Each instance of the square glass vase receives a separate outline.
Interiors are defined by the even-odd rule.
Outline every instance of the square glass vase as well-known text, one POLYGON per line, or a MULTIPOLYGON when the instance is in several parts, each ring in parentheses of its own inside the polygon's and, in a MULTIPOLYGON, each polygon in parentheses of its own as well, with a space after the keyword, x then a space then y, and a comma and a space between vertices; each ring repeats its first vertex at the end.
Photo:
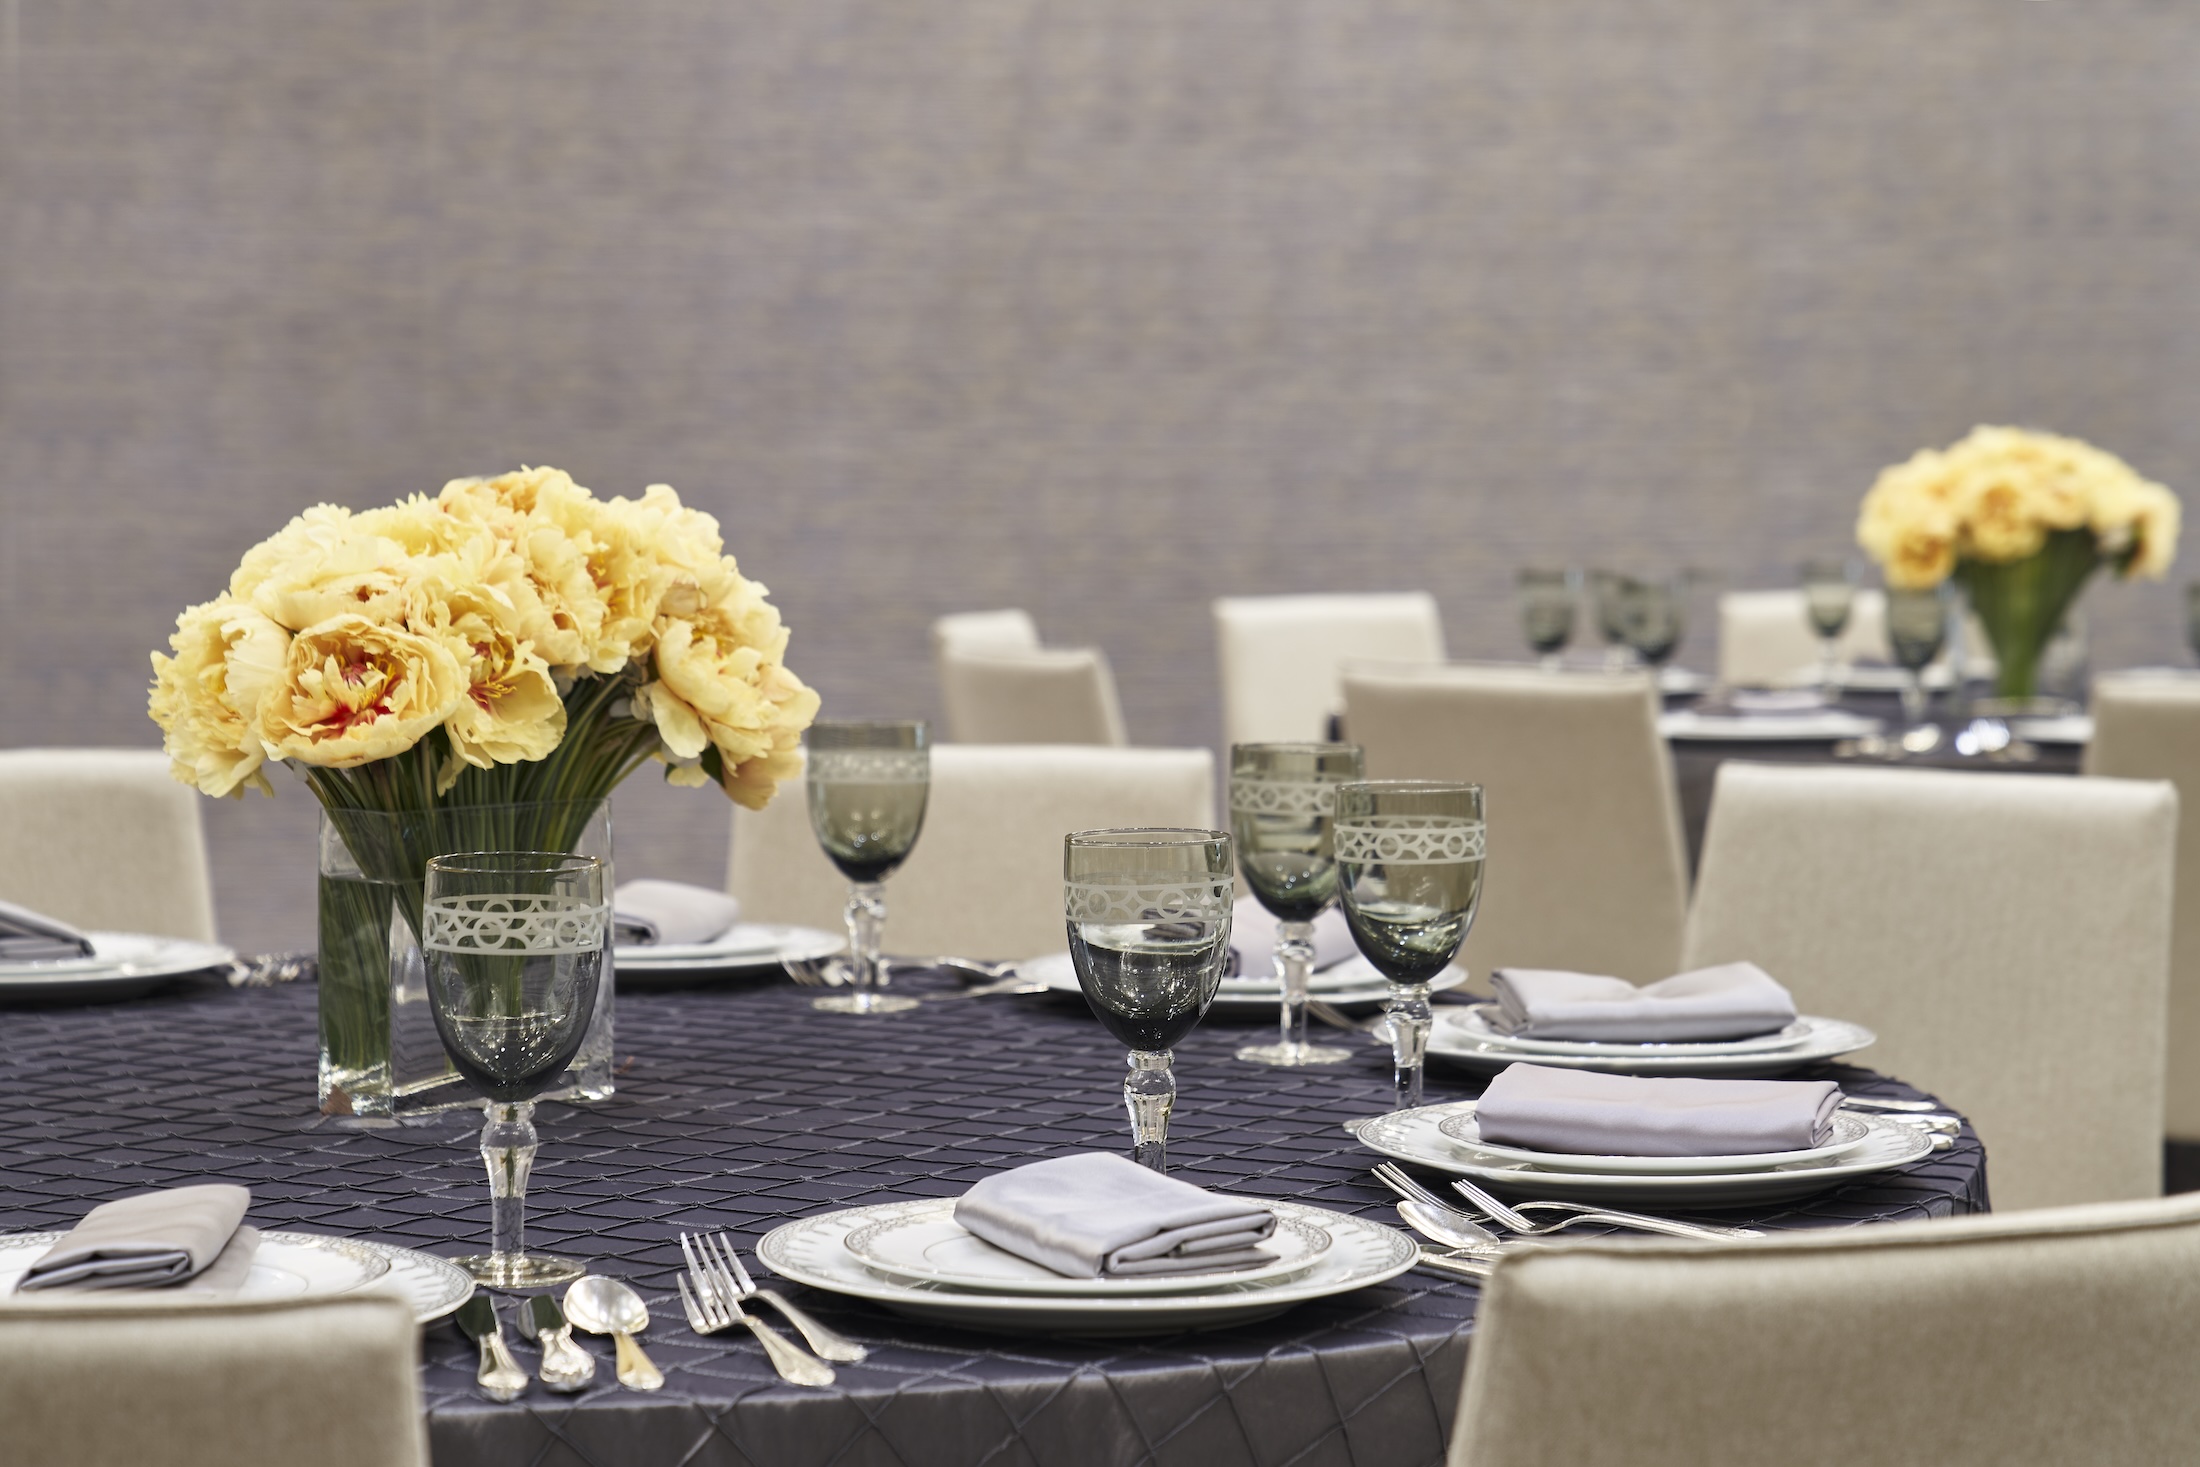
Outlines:
MULTIPOLYGON (((612 888, 610 804, 605 801, 449 807, 420 812, 322 809, 319 828, 318 905, 319 1105, 323 1114, 390 1123, 480 1105, 480 1098, 452 1067, 437 1033, 428 998, 425 961, 418 938, 427 863, 433 856, 476 851, 555 851, 604 858, 606 894, 612 888)), ((579 1054, 541 1100, 599 1101, 613 1095, 614 963, 607 946, 596 1008, 579 1054)))

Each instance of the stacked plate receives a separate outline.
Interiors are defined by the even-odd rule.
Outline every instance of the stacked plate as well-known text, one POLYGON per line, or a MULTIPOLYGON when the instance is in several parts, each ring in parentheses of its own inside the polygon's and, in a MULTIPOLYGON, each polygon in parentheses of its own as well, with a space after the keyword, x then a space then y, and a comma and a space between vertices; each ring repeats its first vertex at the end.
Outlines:
POLYGON ((155 935, 97 931, 86 934, 95 949, 91 957, 33 962, 0 962, 0 999, 120 999, 138 996, 171 979, 228 965, 235 960, 235 950, 218 944, 155 935))
POLYGON ((1669 740, 1728 742, 1826 742, 1862 737, 1882 731, 1883 721, 1837 708, 1827 708, 1814 711, 1775 714, 1721 713, 1680 710, 1661 715, 1658 725, 1660 734, 1669 740))
POLYGON ((1828 1144, 1801 1151, 1742 1156, 1666 1157, 1587 1156, 1537 1152, 1482 1142, 1475 1124, 1475 1101, 1465 1101, 1410 1110, 1348 1124, 1348 1129, 1372 1149, 1399 1160, 1474 1179, 1513 1195, 1668 1209, 1772 1204, 1806 1196, 1857 1177, 1906 1165, 1929 1155, 1935 1138, 1929 1132, 1890 1116, 1837 1112, 1828 1144))
POLYGON ((1397 1276, 1415 1265, 1418 1245, 1397 1230, 1347 1214, 1290 1202, 1261 1200, 1277 1217, 1276 1234, 1265 1246, 1273 1261, 1230 1272, 1174 1277, 1066 1278, 1008 1253, 970 1234, 953 1220, 954 1198, 912 1200, 846 1209, 782 1224, 759 1241, 757 1255, 775 1274, 815 1288, 873 1301, 904 1315, 968 1327, 1012 1332, 1090 1335, 1134 1335, 1254 1321, 1277 1314, 1299 1302, 1349 1291, 1397 1276))
MULTIPOLYGON (((376 1242, 296 1232, 263 1231, 248 1276, 233 1298, 266 1299, 335 1295, 369 1287, 399 1294, 409 1302, 421 1324, 451 1313, 474 1292, 474 1280, 455 1264, 436 1256, 376 1242)), ((68 1234, 60 1231, 0 1235, 0 1299, 12 1294, 20 1278, 39 1257, 68 1234)))
POLYGON ((842 949, 844 938, 818 929, 776 924, 740 923, 707 943, 621 945, 614 949, 614 965, 621 982, 663 975, 734 974, 754 970, 776 971, 785 960, 805 961, 827 956, 842 949))
MULTIPOLYGON (((1380 1004, 1390 996, 1389 981, 1363 958, 1357 956, 1309 976, 1309 996, 1342 1007, 1380 1004)), ((1280 984, 1272 973, 1256 977, 1222 979, 1214 1006, 1219 1009, 1274 1010, 1282 998, 1280 984)), ((1065 951, 1017 964, 1020 975, 1067 994, 1081 992, 1070 953, 1065 951)), ((1467 981, 1467 971, 1455 965, 1437 976, 1430 984, 1431 992, 1456 988, 1467 981)))
POLYGON ((1807 1015, 1776 1033, 1722 1041, 1639 1043, 1534 1039, 1502 1033, 1489 1022, 1490 1004, 1438 1007, 1428 1049, 1429 1057, 1490 1073, 1517 1062, 1640 1075, 1690 1075, 1733 1078, 1768 1077, 1860 1050, 1874 1043, 1876 1035, 1859 1024, 1807 1015))

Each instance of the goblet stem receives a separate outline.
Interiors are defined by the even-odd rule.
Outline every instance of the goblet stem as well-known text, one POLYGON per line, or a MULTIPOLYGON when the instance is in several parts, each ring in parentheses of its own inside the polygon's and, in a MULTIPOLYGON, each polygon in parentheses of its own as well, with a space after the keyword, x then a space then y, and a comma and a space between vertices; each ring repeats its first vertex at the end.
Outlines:
POLYGON ((1312 923, 1279 923, 1275 955, 1277 969, 1281 978, 1280 1043, 1287 1055, 1300 1055, 1307 1047, 1307 995, 1311 966, 1315 953, 1312 937, 1312 923))
POLYGON ((1925 718, 1927 703, 1920 669, 1906 669, 1905 681, 1901 691, 1902 707, 1906 726, 1914 728, 1922 724, 1925 718))
POLYGON ((854 1012, 869 1012, 877 1007, 880 939, 885 915, 883 883, 852 883, 845 913, 850 955, 854 1012))
POLYGON ((479 1145, 488 1172, 491 1194, 491 1268, 515 1274, 524 1251, 523 1240, 527 1186, 539 1143, 533 1120, 533 1101, 514 1103, 487 1102, 484 1107, 485 1121, 479 1145))
POLYGON ((1821 663, 1820 683, 1830 696, 1836 689, 1837 661, 1838 642, 1835 636, 1822 636, 1821 663))
POLYGON ((1422 1103, 1425 1053, 1432 1020, 1427 983, 1394 984, 1386 1007, 1394 1054, 1395 1111, 1418 1108, 1422 1103))
POLYGON ((1133 1133, 1135 1162, 1157 1172, 1166 1172, 1166 1142, 1168 1122, 1177 1096, 1170 1051, 1129 1053, 1129 1071, 1124 1084, 1124 1095, 1133 1133))

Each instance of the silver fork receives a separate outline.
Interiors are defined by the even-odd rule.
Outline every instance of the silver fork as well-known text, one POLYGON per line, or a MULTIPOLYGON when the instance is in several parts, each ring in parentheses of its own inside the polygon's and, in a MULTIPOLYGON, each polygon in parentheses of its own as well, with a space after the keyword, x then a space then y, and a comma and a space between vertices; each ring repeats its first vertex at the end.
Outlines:
POLYGON ((697 1257, 686 1234, 678 1238, 690 1272, 684 1277, 676 1276, 677 1291, 693 1331, 702 1336, 729 1329, 738 1322, 753 1334, 782 1378, 796 1385, 827 1386, 835 1380, 834 1370, 790 1342, 741 1307, 728 1279, 722 1282, 697 1257))
POLYGON ((707 1259, 715 1253, 719 1276, 724 1279, 730 1269, 730 1280, 741 1303, 759 1301, 771 1305, 801 1334, 814 1352, 822 1359, 844 1363, 860 1362, 867 1357, 867 1349, 819 1322, 774 1290, 757 1286, 741 1261, 738 1249, 731 1246, 723 1233, 713 1236, 699 1235, 699 1244, 707 1259))
POLYGON ((1579 1223, 1592 1222, 1685 1238, 1724 1241, 1766 1237, 1761 1230, 1682 1222, 1677 1220, 1557 1201, 1529 1201, 1517 1208, 1507 1205, 1466 1178, 1454 1178, 1453 1189, 1497 1223, 1520 1236, 1536 1236, 1555 1232, 1579 1223), (1554 1211, 1565 1214, 1552 1222, 1539 1222, 1524 1215, 1525 1208, 1554 1211))

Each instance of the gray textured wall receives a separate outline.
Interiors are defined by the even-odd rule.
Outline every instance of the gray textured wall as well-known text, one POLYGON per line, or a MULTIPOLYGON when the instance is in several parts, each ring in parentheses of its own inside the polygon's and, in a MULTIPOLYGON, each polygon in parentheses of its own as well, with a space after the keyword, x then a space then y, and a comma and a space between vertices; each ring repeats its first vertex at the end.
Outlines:
MULTIPOLYGON (((520 461, 557 463, 603 493, 665 480, 720 516, 745 567, 772 585, 795 630, 792 660, 839 711, 931 708, 925 622, 942 610, 1021 603, 1053 639, 1105 645, 1140 742, 1219 738, 1206 600, 1215 593, 1428 586, 1461 654, 1510 652, 1509 569, 1523 558, 1669 557, 1771 584, 1805 548, 1839 543, 1876 468, 1985 419, 2031 422, 2095 439, 2174 487, 2199 488, 2200 6, 2181 0, 1235 0, 517 0, 0 0, 0 743, 148 743, 145 658, 181 606, 214 592, 243 548, 316 499, 364 505, 520 461)), ((308 798, 290 787, 277 800, 209 809, 227 935, 251 947, 308 940, 308 798)), ((624 870, 715 875, 726 815, 710 794, 637 789, 622 801, 624 870)), ((2177 656, 2171 596, 2110 586, 2090 598, 2102 662, 2177 656)))

